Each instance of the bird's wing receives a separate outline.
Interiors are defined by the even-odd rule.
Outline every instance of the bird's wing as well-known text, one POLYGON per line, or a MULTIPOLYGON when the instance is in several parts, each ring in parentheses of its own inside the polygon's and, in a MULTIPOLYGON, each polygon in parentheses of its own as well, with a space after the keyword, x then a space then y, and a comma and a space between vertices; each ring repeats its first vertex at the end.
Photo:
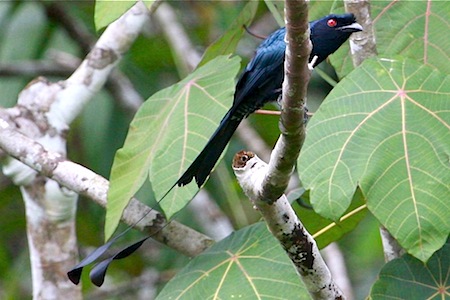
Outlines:
POLYGON ((276 72, 276 70, 282 68, 284 63, 285 47, 284 41, 282 39, 281 42, 274 43, 266 48, 260 48, 241 76, 236 86, 236 92, 234 101, 234 105, 238 105, 242 102, 255 102, 262 106, 264 100, 267 101, 267 99, 252 99, 259 95, 263 95, 271 92, 272 89, 276 88, 277 83, 275 82, 282 80, 283 72, 276 72))

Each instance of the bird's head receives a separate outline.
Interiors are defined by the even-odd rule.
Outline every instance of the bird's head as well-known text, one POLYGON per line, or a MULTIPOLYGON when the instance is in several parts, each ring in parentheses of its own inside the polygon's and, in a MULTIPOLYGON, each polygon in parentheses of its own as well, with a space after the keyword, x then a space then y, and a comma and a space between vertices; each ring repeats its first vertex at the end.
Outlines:
POLYGON ((317 56, 318 58, 314 65, 315 66, 327 58, 331 54, 335 52, 350 36, 354 32, 362 31, 363 29, 361 25, 357 23, 354 14, 343 14, 339 15, 335 14, 331 14, 315 21, 311 22, 310 26, 311 32, 311 39, 313 46, 311 57, 317 56))

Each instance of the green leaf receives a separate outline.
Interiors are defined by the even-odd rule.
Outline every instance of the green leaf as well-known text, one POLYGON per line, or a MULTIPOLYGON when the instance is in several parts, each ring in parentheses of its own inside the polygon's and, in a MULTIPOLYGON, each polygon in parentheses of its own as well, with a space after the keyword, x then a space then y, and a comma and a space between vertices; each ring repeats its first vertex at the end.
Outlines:
MULTIPOLYGON (((232 102, 235 84, 234 79, 239 69, 239 58, 221 56, 211 61, 191 74, 180 82, 153 95, 144 103, 135 116, 132 122, 123 148, 117 151, 114 161, 111 174, 111 186, 109 190, 105 229, 106 239, 112 235, 129 200, 140 188, 149 175, 156 199, 161 199, 187 168, 204 146, 232 102)), ((186 186, 174 188, 160 204, 169 218, 188 203, 198 190, 194 182, 186 186)))
MULTIPOLYGON (((97 31, 107 26, 116 20, 134 5, 138 1, 134 0, 95 0, 95 8, 94 17, 95 27, 97 31)), ((146 0, 143 1, 149 9, 155 0, 146 0)))
POLYGON ((96 0, 95 3, 94 21, 96 30, 99 30, 107 26, 118 18, 135 4, 138 1, 132 0, 133 1, 115 0, 107 0, 109 1, 96 0))
POLYGON ((426 264, 407 254, 386 264, 381 271, 378 279, 372 288, 371 293, 371 299, 375 300, 382 299, 450 299, 450 278, 449 274, 450 266, 450 244, 447 243, 444 247, 435 253, 426 264))
MULTIPOLYGON (((327 219, 318 214, 313 210, 302 207, 296 202, 292 203, 293 208, 301 221, 310 234, 311 234, 316 241, 319 248, 321 249, 327 246, 327 245, 340 239, 347 233, 352 231, 366 215, 367 211, 364 198, 360 190, 358 189, 354 196, 351 204, 343 216, 338 222, 334 222, 327 219)), ((309 192, 307 191, 300 197, 305 201, 309 201, 309 192)))
MULTIPOLYGON (((447 32, 450 32, 450 12, 447 1, 375 1, 371 3, 372 15, 377 45, 377 50, 380 55, 384 57, 398 55, 415 59, 423 63, 434 67, 447 74, 450 73, 450 36, 447 32)), ((347 46, 331 57, 331 61, 340 77, 342 77, 353 69, 352 62, 349 55, 349 47, 347 46)))
POLYGON ((377 46, 379 53, 393 55, 400 54, 403 56, 416 59, 416 60, 434 67, 446 74, 450 74, 450 54, 448 50, 450 46, 450 37, 448 33, 450 30, 450 25, 448 21, 450 18, 450 12, 447 1, 426 1, 396 2, 388 1, 385 6, 380 2, 375 2, 372 8, 377 11, 374 21, 377 32, 377 46))
POLYGON ((225 55, 230 54, 234 52, 242 36, 245 31, 244 26, 248 27, 251 23, 253 19, 257 9, 258 5, 258 1, 249 1, 242 10, 238 17, 234 21, 223 35, 208 47, 203 55, 201 62, 199 64, 200 67, 212 59, 220 55, 225 55))
POLYGON ((308 134, 299 159, 299 174, 306 189, 311 189, 311 201, 316 211, 325 217, 337 220, 348 207, 358 184, 366 198, 369 209, 409 253, 424 261, 443 245, 450 231, 450 163, 450 76, 446 76, 431 68, 410 60, 371 59, 366 61, 357 69, 344 78, 328 96, 308 125, 308 134))
POLYGON ((156 299, 267 299, 311 299, 300 278, 288 257, 277 241, 268 231, 265 224, 261 222, 233 233, 228 237, 212 246, 200 255, 196 257, 169 282, 156 299))

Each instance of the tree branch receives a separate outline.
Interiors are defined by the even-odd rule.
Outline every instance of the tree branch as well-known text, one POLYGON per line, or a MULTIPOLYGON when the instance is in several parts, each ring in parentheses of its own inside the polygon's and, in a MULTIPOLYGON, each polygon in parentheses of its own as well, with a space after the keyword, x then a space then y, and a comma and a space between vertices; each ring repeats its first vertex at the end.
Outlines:
POLYGON ((22 61, 20 62, 9 63, 4 63, 0 64, 0 77, 15 76, 28 76, 32 77, 43 76, 69 76, 75 69, 64 66, 58 65, 50 61, 22 61))
POLYGON ((344 299, 343 294, 334 282, 328 269, 321 255, 314 239, 306 230, 296 215, 284 194, 276 201, 269 203, 260 198, 259 192, 254 187, 261 185, 264 179, 263 175, 266 173, 269 166, 251 152, 242 151, 235 155, 233 162, 233 168, 239 183, 254 205, 260 212, 268 225, 269 229, 278 240, 294 264, 313 299, 344 299))
MULTIPOLYGON (((24 163, 29 167, 72 191, 90 198, 102 207, 106 208, 109 183, 105 178, 82 166, 65 159, 63 155, 46 149, 40 144, 27 137, 16 130, 14 122, 11 118, 11 110, 0 109, 0 147, 10 155, 24 163)), ((210 238, 198 232, 175 221, 169 223, 161 213, 148 207, 137 200, 132 199, 122 215, 122 221, 127 224, 149 234, 154 234, 155 239, 188 256, 195 256, 207 248, 213 242, 210 238), (143 220, 139 221, 146 213, 147 215, 143 220)))
POLYGON ((285 73, 281 106, 280 128, 281 134, 273 151, 271 157, 268 170, 263 183, 260 189, 261 198, 269 203, 275 201, 282 195, 287 186, 305 137, 304 116, 304 108, 306 101, 307 86, 311 75, 307 65, 312 46, 309 37, 309 30, 307 1, 285 1, 286 21, 286 46, 285 73))
POLYGON ((366 58, 372 57, 377 55, 376 43, 374 31, 373 24, 370 13, 370 0, 345 0, 344 2, 346 10, 347 11, 354 14, 359 23, 363 26, 364 30, 360 32, 353 33, 350 37, 350 48, 351 50, 353 63, 355 67, 360 65, 366 58))
POLYGON ((380 234, 382 242, 385 261, 388 262, 405 254, 406 252, 400 245, 397 241, 388 231, 385 227, 381 226, 380 229, 380 234))
POLYGON ((283 193, 287 186, 305 136, 304 115, 307 87, 311 73, 307 66, 311 48, 311 43, 309 37, 309 30, 307 1, 285 1, 286 23, 286 43, 285 72, 281 108, 280 128, 281 134, 273 151, 268 165, 250 152, 241 151, 234 157, 233 168, 240 184, 244 191, 263 216, 271 232, 279 241, 296 267, 311 296, 315 299, 344 299, 343 294, 334 282, 328 269, 321 256, 315 241, 302 225, 283 193))
POLYGON ((333 242, 321 250, 322 255, 327 265, 330 270, 332 276, 336 283, 341 289, 343 293, 346 297, 349 300, 355 299, 352 286, 350 281, 345 262, 344 256, 337 243, 333 242))

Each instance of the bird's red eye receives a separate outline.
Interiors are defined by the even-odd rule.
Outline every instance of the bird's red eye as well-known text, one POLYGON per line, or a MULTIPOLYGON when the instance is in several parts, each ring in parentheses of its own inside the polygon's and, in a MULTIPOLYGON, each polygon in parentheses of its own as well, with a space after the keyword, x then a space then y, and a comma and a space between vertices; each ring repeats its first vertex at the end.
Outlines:
POLYGON ((330 27, 334 27, 338 24, 337 23, 336 19, 330 19, 327 21, 327 25, 330 27))

